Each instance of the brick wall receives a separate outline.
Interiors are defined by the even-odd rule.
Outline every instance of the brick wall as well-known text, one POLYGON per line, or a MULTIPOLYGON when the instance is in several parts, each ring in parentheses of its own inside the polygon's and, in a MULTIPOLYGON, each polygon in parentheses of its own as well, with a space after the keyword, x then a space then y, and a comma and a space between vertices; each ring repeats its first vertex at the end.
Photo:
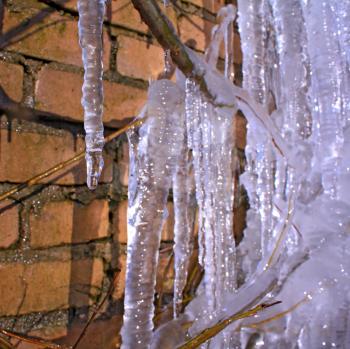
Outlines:
MULTIPOLYGON (((85 186, 85 163, 81 161, 0 203, 0 327, 49 339, 61 338, 61 342, 73 343, 94 305, 104 297, 115 273, 119 273, 115 283, 113 298, 103 310, 81 347, 88 348, 112 348, 118 340, 116 335, 121 322, 126 250, 126 222, 128 171, 128 146, 124 135, 106 145, 105 166, 100 185, 95 192, 90 192, 85 186)), ((19 115, 1 112, 0 147, 0 193, 71 157, 83 148, 81 89, 83 72, 77 34, 77 20, 76 1, 7 0, 0 3, 0 86, 12 100, 35 110, 37 117, 36 121, 19 120, 19 115)), ((128 0, 111 0, 108 7, 106 23, 104 27, 104 89, 105 93, 104 120, 108 128, 118 127, 137 114, 146 99, 148 79, 156 77, 163 68, 163 52, 128 0)), ((169 13, 182 39, 202 52, 207 44, 211 29, 215 21, 215 13, 223 1, 219 0, 178 1, 178 9, 169 13)), ((168 202, 170 215, 162 235, 162 247, 171 246, 173 224, 172 203, 168 202)), ((237 153, 243 154, 245 118, 238 116, 237 121, 237 153)), ((169 257, 169 252, 161 254, 159 273, 162 276, 169 257)), ((236 60, 238 73, 241 56, 237 50, 236 60)), ((244 210, 236 206, 237 216, 244 216, 244 210)), ((236 233, 242 229, 242 219, 236 225, 236 233)), ((33 346, 21 343, 18 348, 32 348, 33 346)), ((239 48, 239 39, 237 35, 236 44, 239 48)))

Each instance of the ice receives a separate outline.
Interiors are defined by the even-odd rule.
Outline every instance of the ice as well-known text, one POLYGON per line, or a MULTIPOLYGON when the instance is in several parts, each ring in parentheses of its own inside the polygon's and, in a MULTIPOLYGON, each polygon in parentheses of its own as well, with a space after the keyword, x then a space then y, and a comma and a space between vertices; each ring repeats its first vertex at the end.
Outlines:
POLYGON ((102 57, 103 53, 102 34, 103 20, 105 9, 105 0, 78 0, 79 22, 79 39, 82 50, 82 56, 84 68, 84 81, 82 89, 82 104, 84 111, 84 126, 86 134, 85 138, 86 148, 87 180, 87 184, 90 189, 96 189, 104 164, 102 153, 104 141, 102 117, 103 111, 103 89, 102 80, 103 68, 102 57))
POLYGON ((174 243, 175 241, 174 251, 175 261, 174 266, 175 270, 174 291, 174 317, 178 316, 182 309, 183 291, 187 282, 188 270, 191 254, 193 250, 194 240, 194 227, 196 211, 196 203, 194 189, 194 183, 193 170, 190 157, 192 157, 187 144, 187 137, 185 137, 180 149, 180 154, 173 178, 173 194, 175 221, 174 232, 174 243))
POLYGON ((350 144, 349 1, 289 0, 238 0, 238 25, 242 43, 243 61, 243 88, 234 84, 232 59, 233 27, 237 11, 231 4, 219 11, 217 24, 212 30, 212 40, 203 58, 192 50, 186 49, 196 74, 203 77, 201 88, 193 77, 185 77, 180 71, 176 71, 176 83, 161 79, 150 86, 148 100, 144 110, 145 122, 139 129, 130 133, 131 156, 128 221, 128 250, 124 324, 122 332, 123 348, 174 348, 184 341, 220 321, 263 302, 282 301, 276 305, 252 317, 235 322, 201 348, 224 348, 348 348, 350 339, 350 190, 350 144), (164 323, 152 335, 155 271, 157 264, 160 233, 166 214, 166 201, 172 187, 175 212, 175 270, 173 319, 164 323), (250 207, 247 213, 247 224, 242 241, 236 249, 233 233, 234 172, 235 167, 233 120, 239 108, 248 120, 245 172, 239 177, 248 194, 250 207), (182 302, 189 261, 195 239, 194 232, 196 208, 198 212, 198 233, 199 261, 204 269, 204 276, 192 301, 185 307, 182 302), (219 72, 217 65, 222 40, 225 48, 225 72, 219 72))
POLYGON ((128 242, 124 308, 124 324, 122 330, 123 349, 149 348, 152 336, 154 304, 154 290, 161 230, 167 215, 166 205, 169 191, 180 153, 181 146, 184 142, 183 125, 183 99, 183 92, 172 82, 168 80, 160 80, 152 83, 149 89, 147 102, 145 110, 145 120, 138 130, 134 130, 129 134, 130 142, 130 158, 131 166, 129 183, 128 232, 128 242))

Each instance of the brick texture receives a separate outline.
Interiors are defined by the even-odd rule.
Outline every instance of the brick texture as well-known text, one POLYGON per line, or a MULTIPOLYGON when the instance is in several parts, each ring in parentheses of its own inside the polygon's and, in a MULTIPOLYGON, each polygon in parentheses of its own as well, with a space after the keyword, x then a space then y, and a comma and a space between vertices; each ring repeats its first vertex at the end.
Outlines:
POLYGON ((189 18, 188 16, 182 16, 179 20, 179 31, 180 37, 184 43, 188 43, 189 46, 194 48, 198 50, 204 51, 208 44, 210 40, 211 30, 214 24, 197 16, 193 16, 189 18))
POLYGON ((70 306, 81 306, 94 303, 92 302, 102 284, 103 276, 103 265, 101 260, 96 259, 94 260, 82 260, 71 262, 41 262, 34 264, 22 264, 18 263, 0 266, 0 315, 9 315, 24 314, 29 312, 48 311, 56 309, 64 309, 70 306))
MULTIPOLYGON (((64 115, 76 120, 83 121, 83 110, 81 104, 83 77, 74 73, 61 71, 53 69, 46 65, 39 73, 35 91, 36 95, 36 107, 41 110, 55 113, 59 110, 61 115, 64 115), (56 91, 60 91, 59 95, 56 91)), ((146 91, 121 84, 104 81, 104 113, 103 118, 104 122, 109 122, 115 120, 120 120, 137 115, 146 100, 146 91)))
MULTIPOLYGON (((0 317, 20 315, 32 320, 32 313, 41 312, 46 316, 57 315, 61 309, 78 308, 77 314, 85 313, 85 307, 94 305, 108 285, 106 272, 114 269, 117 259, 121 270, 116 280, 114 296, 118 309, 106 332, 104 316, 95 321, 80 345, 86 349, 115 348, 118 341, 116 334, 120 327, 125 280, 127 231, 127 200, 123 200, 128 183, 129 161, 127 142, 114 142, 105 154, 105 166, 100 183, 105 184, 90 194, 85 186, 86 166, 83 160, 42 181, 33 194, 29 191, 15 198, 20 202, 6 201, 0 203, 0 257, 8 262, 0 264, 0 317)), ((35 109, 53 113, 78 123, 82 122, 81 92, 83 75, 81 53, 78 39, 77 14, 69 14, 66 10, 58 11, 37 0, 12 0, 5 2, 2 24, 2 46, 0 62, 0 83, 5 92, 17 102, 33 103, 35 109)), ((113 25, 104 25, 104 122, 119 126, 121 120, 137 115, 146 100, 147 90, 134 87, 146 85, 141 80, 155 79, 164 68, 164 53, 132 5, 129 0, 109 0, 106 17, 113 25)), ((33 122, 20 122, 20 126, 9 131, 3 122, 0 132, 0 192, 6 191, 10 183, 21 183, 71 157, 84 149, 83 139, 74 137, 71 132, 37 125, 33 122)), ((178 3, 185 11, 165 10, 184 41, 192 40, 197 50, 204 51, 209 42, 210 32, 214 24, 209 12, 216 12, 225 0, 187 0, 178 3)), ((31 331, 30 334, 49 339, 59 338, 62 343, 73 344, 86 321, 76 316, 71 327, 60 322, 52 327, 44 327, 31 331)), ((174 274, 169 249, 160 254, 157 275, 157 292, 172 292, 174 274)), ((162 232, 162 246, 171 246, 174 232, 174 203, 168 202, 169 215, 162 232)), ((236 119, 236 146, 242 150, 245 145, 245 119, 239 115, 236 119)), ((243 205, 235 209, 236 221, 234 229, 237 236, 244 225, 245 210, 243 205)), ((239 36, 235 35, 235 63, 241 63, 239 36)), ((77 0, 59 2, 67 9, 76 10, 77 0)), ((29 344, 20 344, 19 349, 31 349, 29 344)))
MULTIPOLYGON (((82 65, 81 55, 81 51, 78 40, 78 33, 77 20, 74 18, 60 15, 56 13, 50 13, 44 10, 27 13, 28 12, 10 12, 5 10, 3 25, 3 32, 12 34, 6 46, 7 50, 19 52, 33 57, 80 66, 82 65)), ((105 31, 104 34, 104 66, 107 71, 109 66, 110 52, 110 41, 105 31)))
POLYGON ((10 98, 16 101, 21 101, 23 93, 22 94, 23 78, 23 67, 19 65, 15 64, 8 63, 0 60, 0 78, 1 86, 10 98))
POLYGON ((42 248, 64 244, 75 243, 80 243, 102 238, 108 236, 108 216, 109 212, 108 205, 108 201, 104 200, 96 200, 85 206, 68 201, 58 202, 50 202, 43 208, 39 214, 32 214, 30 218, 30 240, 32 248, 42 248))
MULTIPOLYGON (((73 136, 67 133, 62 136, 57 136, 23 132, 23 133, 12 132, 10 143, 7 138, 7 131, 2 129, 0 138, 2 155, 0 158, 0 181, 19 182, 23 182, 57 164, 72 157, 79 151, 84 149, 82 138, 74 140, 73 136)), ((47 182, 56 179, 55 182, 59 184, 84 184, 86 181, 86 171, 84 161, 80 161, 77 165, 74 164, 61 172, 43 180, 43 182, 47 182)), ((102 182, 108 182, 112 180, 112 167, 110 158, 105 155, 105 165, 102 177, 102 182)))
POLYGON ((118 47, 117 66, 118 72, 124 75, 145 80, 152 78, 156 78, 161 71, 162 73, 164 62, 164 54, 162 48, 147 43, 147 42, 123 36, 118 37, 118 47))
POLYGON ((0 248, 8 248, 18 240, 19 218, 17 205, 12 202, 8 200, 6 201, 0 202, 0 248))

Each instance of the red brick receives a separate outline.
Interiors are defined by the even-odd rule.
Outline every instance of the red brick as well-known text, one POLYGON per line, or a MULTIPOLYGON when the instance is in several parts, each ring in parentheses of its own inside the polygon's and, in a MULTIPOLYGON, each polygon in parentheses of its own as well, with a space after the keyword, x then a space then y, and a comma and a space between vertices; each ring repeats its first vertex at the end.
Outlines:
POLYGON ((72 262, 41 262, 33 264, 13 264, 0 266, 0 315, 12 315, 43 311, 49 311, 57 309, 64 309, 70 306, 81 306, 93 303, 92 298, 96 296, 98 289, 102 286, 103 276, 103 263, 100 259, 90 260, 86 259, 72 262))
POLYGON ((184 16, 179 19, 179 27, 180 37, 182 41, 185 42, 192 41, 190 46, 203 52, 208 45, 210 41, 212 26, 213 28, 213 23, 212 23, 197 16, 192 16, 189 18, 184 16))
MULTIPOLYGON (((39 72, 36 87, 36 107, 42 110, 70 117, 77 120, 83 120, 83 110, 81 104, 83 76, 69 72, 65 72, 52 69, 47 65, 39 72), (59 95, 56 91, 60 91, 59 95)), ((146 99, 146 91, 120 84, 104 81, 104 113, 103 118, 104 122, 109 122, 115 120, 121 120, 125 118, 137 115, 146 99)))
MULTIPOLYGON (((108 11, 108 7, 106 7, 106 13, 105 18, 108 18, 114 24, 120 25, 131 29, 140 31, 146 33, 148 29, 147 25, 143 23, 139 14, 137 10, 132 5, 131 1, 127 0, 110 0, 109 2, 111 6, 111 15, 108 11)), ((77 10, 77 0, 69 0, 64 6, 71 9, 77 10)))
POLYGON ((117 57, 117 70, 123 75, 146 80, 151 78, 155 79, 164 68, 164 53, 162 48, 157 46, 148 44, 147 42, 124 36, 118 37, 119 47, 117 57))
MULTIPOLYGON (((0 181, 19 182, 23 182, 36 175, 41 173, 63 161, 67 160, 74 156, 79 151, 84 149, 83 142, 80 138, 76 140, 76 146, 73 136, 65 132, 63 137, 59 136, 22 132, 24 133, 11 132, 11 141, 8 142, 6 130, 1 130, 0 145, 1 143, 0 170, 0 181)), ((83 158, 81 161, 68 167, 60 172, 40 181, 40 183, 54 180, 55 183, 67 185, 76 184, 84 184, 86 181, 86 170, 85 161, 83 158)), ((105 165, 101 180, 101 182, 110 182, 112 179, 112 161, 110 157, 105 154, 105 165)))
POLYGON ((23 84, 23 67, 19 65, 8 63, 0 60, 0 78, 1 86, 8 95, 11 98, 16 101, 20 102, 23 96, 22 92, 23 84))
POLYGON ((127 242, 127 215, 128 201, 126 200, 118 203, 116 214, 116 220, 117 230, 115 236, 117 242, 126 244, 127 242))
POLYGON ((142 22, 141 18, 137 10, 136 11, 132 4, 129 0, 111 0, 112 12, 112 23, 119 24, 138 31, 147 32, 148 28, 146 24, 142 22))
MULTIPOLYGON (((5 46, 7 50, 14 51, 36 57, 59 62, 82 66, 81 51, 78 40, 78 23, 76 19, 66 16, 62 16, 55 12, 45 17, 45 18, 14 37, 10 45, 5 46)), ((25 12, 13 12, 5 11, 3 25, 3 32, 6 33, 21 25, 38 14, 39 12, 33 13, 29 15, 25 12)), ((105 31, 104 36, 104 64, 105 70, 108 70, 110 54, 110 42, 105 31)))
POLYGON ((19 218, 17 205, 12 206, 13 202, 11 201, 4 201, 0 203, 0 248, 8 248, 18 240, 19 218))
POLYGON ((30 240, 32 248, 40 248, 72 243, 80 243, 108 236, 109 212, 108 201, 104 200, 96 200, 85 206, 80 205, 70 201, 54 202, 50 202, 43 207, 39 214, 30 216, 30 240))
MULTIPOLYGON (((117 207, 117 223, 116 221, 117 229, 115 239, 120 243, 127 244, 127 212, 128 204, 127 200, 126 200, 119 203, 117 207)), ((167 210, 168 208, 169 215, 164 225, 161 236, 161 241, 169 241, 173 240, 174 218, 174 214, 173 203, 169 202, 167 205, 167 210)))

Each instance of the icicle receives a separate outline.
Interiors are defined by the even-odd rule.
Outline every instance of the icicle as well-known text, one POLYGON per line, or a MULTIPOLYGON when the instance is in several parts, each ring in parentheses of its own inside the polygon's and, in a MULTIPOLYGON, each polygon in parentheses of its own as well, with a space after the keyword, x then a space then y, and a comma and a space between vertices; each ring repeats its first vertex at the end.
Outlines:
MULTIPOLYGON (((250 0, 243 0, 238 2, 239 17, 238 21, 242 44, 243 58, 243 87, 248 90, 253 98, 267 108, 267 104, 269 99, 267 65, 267 4, 265 0, 260 1, 250 0)), ((269 138, 252 119, 248 126, 246 153, 248 159, 244 184, 257 192, 251 192, 252 205, 250 210, 256 210, 256 212, 251 218, 255 217, 256 222, 252 224, 252 228, 256 231, 250 231, 246 234, 257 234, 256 227, 260 225, 261 229, 261 251, 263 256, 267 253, 269 242, 271 238, 272 218, 272 206, 273 184, 273 155, 269 138), (254 181, 250 184, 245 182, 249 181, 254 181)), ((250 252, 256 255, 256 251, 250 252)))
POLYGON ((343 145, 344 140, 342 127, 341 96, 342 68, 340 58, 340 52, 338 44, 333 35, 336 29, 334 13, 329 3, 325 1, 311 0, 304 7, 304 12, 306 24, 308 40, 308 50, 311 62, 312 84, 312 97, 314 105, 313 114, 315 122, 314 125, 314 133, 319 136, 317 140, 318 146, 318 155, 320 159, 320 171, 322 171, 322 180, 325 191, 333 198, 337 195, 337 177, 336 170, 338 166, 340 153, 343 145))
POLYGON ((78 0, 79 22, 79 32, 80 44, 82 48, 82 55, 85 73, 84 74, 82 105, 84 109, 84 126, 86 133, 85 139, 86 145, 87 184, 90 189, 96 189, 103 167, 103 159, 102 152, 104 144, 103 125, 102 121, 103 105, 103 91, 102 80, 103 68, 102 57, 103 53, 102 40, 102 34, 103 18, 105 10, 105 0, 78 0))
POLYGON ((280 66, 283 100, 282 102, 285 107, 284 114, 284 123, 282 132, 287 136, 288 140, 293 142, 298 139, 294 136, 299 135, 299 138, 308 138, 311 134, 312 119, 307 97, 307 93, 310 83, 308 76, 309 62, 306 49, 306 36, 302 10, 299 0, 271 0, 274 13, 274 18, 277 35, 276 35, 280 66), (295 130, 299 131, 298 135, 295 130))
POLYGON ((232 82, 234 79, 234 54, 233 49, 234 39, 233 35, 234 33, 233 24, 236 17, 236 7, 232 5, 228 5, 220 9, 217 16, 219 24, 215 26, 212 30, 212 35, 210 44, 206 52, 206 60, 211 67, 215 67, 218 59, 219 53, 220 44, 222 40, 224 40, 225 48, 225 77, 229 78, 232 82))
POLYGON ((173 194, 175 218, 174 235, 174 255, 175 259, 174 266, 175 271, 174 290, 174 317, 178 317, 182 307, 182 296, 184 288, 186 284, 188 273, 188 268, 193 247, 193 240, 194 224, 196 209, 196 203, 194 195, 193 169, 191 164, 192 160, 187 145, 187 139, 185 138, 181 148, 181 154, 175 172, 173 180, 173 194))
POLYGON ((137 133, 133 131, 130 135, 131 162, 129 186, 128 229, 128 246, 124 308, 124 324, 122 330, 123 349, 148 348, 151 341, 153 325, 154 299, 154 292, 160 235, 166 215, 166 206, 168 194, 183 139, 183 97, 182 92, 175 84, 168 80, 160 80, 153 83, 150 87, 148 96, 146 120, 137 133))

